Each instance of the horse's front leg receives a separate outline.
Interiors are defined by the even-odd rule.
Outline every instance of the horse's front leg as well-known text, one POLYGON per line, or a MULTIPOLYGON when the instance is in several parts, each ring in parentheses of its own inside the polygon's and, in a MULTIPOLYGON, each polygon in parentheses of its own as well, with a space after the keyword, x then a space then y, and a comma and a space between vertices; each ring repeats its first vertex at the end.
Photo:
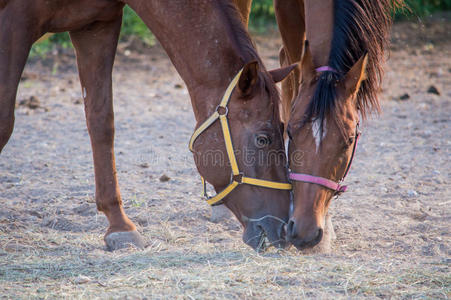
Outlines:
MULTIPOLYGON (((274 5, 277 22, 283 43, 283 46, 279 54, 281 67, 284 67, 299 62, 301 58, 305 34, 305 17, 304 0, 274 0, 274 5)), ((300 82, 300 73, 298 69, 295 69, 282 83, 282 110, 283 114, 282 119, 284 123, 288 122, 290 115, 292 102, 298 93, 300 82)))
POLYGON ((18 86, 29 52, 34 40, 38 38, 40 34, 39 28, 35 25, 38 21, 31 12, 24 17, 19 2, 12 3, 5 7, 2 7, 0 0, 0 154, 7 143, 12 133, 14 125, 14 114, 16 95, 18 86))
POLYGON ((94 162, 97 208, 105 214, 109 222, 109 228, 104 238, 108 249, 113 250, 132 244, 140 248, 144 247, 143 239, 137 231, 135 226, 126 215, 122 206, 122 202, 116 174, 114 151, 114 119, 112 95, 112 70, 121 24, 121 16, 119 15, 116 20, 109 22, 97 22, 81 30, 69 32, 76 51, 77 61, 85 106, 85 111, 88 129, 91 140, 94 162))

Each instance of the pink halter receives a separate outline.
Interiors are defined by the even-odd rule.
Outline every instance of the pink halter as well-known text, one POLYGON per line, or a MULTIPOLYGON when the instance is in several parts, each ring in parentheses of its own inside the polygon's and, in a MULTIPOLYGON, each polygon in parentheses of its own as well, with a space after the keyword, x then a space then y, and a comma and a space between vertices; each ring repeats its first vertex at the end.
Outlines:
POLYGON ((319 185, 334 191, 336 195, 338 195, 348 190, 346 185, 341 185, 348 173, 352 164, 357 145, 359 137, 361 133, 359 127, 359 121, 356 127, 356 135, 354 144, 350 160, 348 164, 345 172, 342 178, 337 182, 322 177, 305 174, 289 172, 289 179, 297 181, 315 184, 319 185))
POLYGON ((340 185, 340 184, 325 178, 310 175, 297 173, 290 173, 289 175, 289 179, 291 180, 309 183, 321 185, 322 186, 335 191, 337 193, 342 193, 346 191, 348 186, 344 185, 340 185))

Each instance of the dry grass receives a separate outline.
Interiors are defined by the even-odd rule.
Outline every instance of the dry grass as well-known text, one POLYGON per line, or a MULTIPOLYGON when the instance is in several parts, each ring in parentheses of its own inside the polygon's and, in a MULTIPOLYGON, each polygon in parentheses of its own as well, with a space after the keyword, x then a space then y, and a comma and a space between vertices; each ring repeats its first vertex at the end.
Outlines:
POLYGON ((369 260, 356 254, 350 256, 330 255, 301 256, 294 251, 270 251, 263 255, 256 254, 237 241, 223 245, 208 243, 209 233, 200 234, 199 241, 193 236, 177 239, 169 227, 162 226, 160 234, 166 241, 157 241, 145 250, 126 249, 112 253, 103 251, 99 235, 67 233, 63 235, 50 231, 45 233, 34 230, 27 232, 27 244, 16 244, 12 238, 2 233, 0 258, 0 293, 8 298, 144 298, 234 298, 238 299, 283 297, 287 299, 311 297, 318 298, 386 297, 407 298, 446 298, 450 296, 451 278, 449 272, 449 260, 435 260, 412 263, 408 256, 403 259, 386 257, 369 260))

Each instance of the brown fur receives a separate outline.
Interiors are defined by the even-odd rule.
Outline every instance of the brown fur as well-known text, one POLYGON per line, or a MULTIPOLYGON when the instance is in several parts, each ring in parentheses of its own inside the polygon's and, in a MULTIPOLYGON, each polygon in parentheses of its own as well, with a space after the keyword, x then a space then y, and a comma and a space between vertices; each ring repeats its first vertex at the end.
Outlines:
POLYGON ((251 8, 252 0, 234 0, 237 7, 240 12, 243 22, 247 28, 249 21, 249 17, 251 10, 251 8))
POLYGON ((9 0, 0 0, 0 9, 4 8, 9 0))
MULTIPOLYGON (((230 81, 243 66, 255 66, 247 68, 253 72, 244 72, 239 86, 248 89, 245 96, 237 88, 232 95, 229 107, 230 129, 235 149, 243 153, 237 156, 240 169, 248 176, 281 182, 287 182, 284 158, 277 164, 244 164, 246 150, 257 150, 267 156, 272 152, 283 151, 280 120, 278 114, 278 95, 271 74, 267 72, 252 44, 237 9, 229 0, 215 1, 193 0, 161 1, 129 0, 120 1, 108 0, 77 0, 71 1, 49 0, 15 0, 8 2, 0 0, 3 9, 0 13, 0 108, 0 153, 12 133, 14 122, 14 107, 18 83, 32 44, 47 32, 69 31, 75 49, 85 104, 86 119, 93 151, 97 208, 107 216, 109 223, 105 241, 112 245, 116 245, 113 232, 135 232, 120 239, 138 241, 136 227, 124 212, 116 172, 114 150, 114 120, 111 76, 122 18, 122 8, 126 4, 133 8, 157 37, 188 87, 196 119, 199 125, 213 113, 230 81), (274 143, 263 149, 255 149, 255 135, 263 133, 269 135, 274 143)), ((242 185, 226 198, 226 204, 244 225, 244 241, 256 249, 264 233, 278 247, 285 247, 281 228, 283 224, 272 219, 260 221, 248 221, 268 215, 287 221, 289 204, 289 192, 259 188, 242 185)), ((226 162, 219 165, 195 160, 199 171, 220 192, 230 181, 230 168, 226 162)), ((195 143, 196 157, 212 151, 218 151, 227 158, 224 141, 215 137, 222 136, 220 126, 216 122, 195 143)))

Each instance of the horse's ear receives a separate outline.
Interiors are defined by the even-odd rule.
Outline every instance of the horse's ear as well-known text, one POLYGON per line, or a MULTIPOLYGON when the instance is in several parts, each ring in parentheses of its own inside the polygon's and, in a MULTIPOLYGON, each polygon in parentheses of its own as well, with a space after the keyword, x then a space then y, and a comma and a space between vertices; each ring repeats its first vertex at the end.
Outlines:
POLYGON ((364 54, 354 65, 348 72, 345 77, 345 84, 346 92, 350 95, 356 93, 359 89, 362 82, 362 81, 366 79, 366 71, 368 59, 368 54, 364 54))
POLYGON ((294 69, 298 67, 298 64, 296 63, 289 66, 276 69, 269 71, 270 74, 272 78, 275 83, 280 82, 286 78, 294 69))
POLYGON ((256 84, 258 80, 258 75, 259 65, 257 61, 253 61, 248 63, 243 67, 243 70, 239 79, 238 85, 238 89, 242 97, 245 97, 250 95, 254 89, 254 87, 256 84))
POLYGON ((308 40, 305 40, 301 62, 302 80, 312 80, 316 74, 316 71, 313 62, 313 57, 312 57, 310 49, 308 40))

